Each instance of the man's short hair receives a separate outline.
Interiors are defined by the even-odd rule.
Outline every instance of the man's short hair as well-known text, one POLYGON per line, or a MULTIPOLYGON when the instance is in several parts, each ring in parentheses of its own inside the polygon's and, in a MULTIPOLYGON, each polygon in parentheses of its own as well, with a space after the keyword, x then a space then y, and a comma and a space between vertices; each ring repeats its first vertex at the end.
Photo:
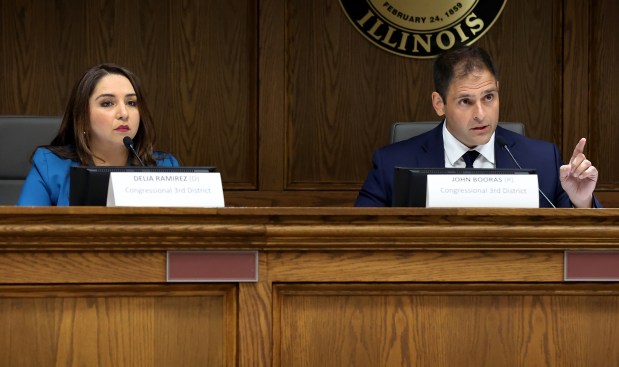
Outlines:
POLYGON ((480 47, 466 46, 458 46, 442 54, 435 60, 433 68, 433 74, 435 89, 443 99, 443 103, 446 103, 446 98, 448 87, 454 79, 459 79, 464 77, 476 70, 488 70, 498 81, 498 73, 492 60, 488 53, 480 47))

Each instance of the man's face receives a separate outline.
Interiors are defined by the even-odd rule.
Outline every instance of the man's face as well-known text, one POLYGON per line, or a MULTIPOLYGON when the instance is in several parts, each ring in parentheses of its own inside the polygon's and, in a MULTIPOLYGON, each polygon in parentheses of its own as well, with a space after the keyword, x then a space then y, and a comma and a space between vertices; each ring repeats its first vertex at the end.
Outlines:
POLYGON ((469 148, 473 148, 487 143, 491 137, 498 123, 499 113, 499 103, 498 82, 489 70, 476 70, 460 78, 454 78, 449 86, 445 101, 436 91, 432 95, 433 107, 439 116, 445 115, 447 129, 452 135, 469 148))

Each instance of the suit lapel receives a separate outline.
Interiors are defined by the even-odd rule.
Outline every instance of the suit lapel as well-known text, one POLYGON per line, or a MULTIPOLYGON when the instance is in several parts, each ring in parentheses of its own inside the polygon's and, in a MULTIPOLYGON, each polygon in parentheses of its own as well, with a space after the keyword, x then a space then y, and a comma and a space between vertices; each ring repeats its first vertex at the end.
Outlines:
MULTIPOLYGON (((512 169, 516 169, 518 168, 509 154, 506 149, 500 146, 495 136, 495 152, 496 168, 512 169)), ((514 153, 514 147, 516 143, 513 139, 508 136, 503 134, 505 130, 501 127, 499 125, 496 129, 495 134, 502 137, 507 143, 508 148, 514 153)))
POLYGON ((419 158, 418 162, 419 168, 430 168, 445 167, 445 155, 443 139, 443 135, 442 133, 444 121, 429 132, 426 139, 422 145, 422 149, 425 154, 419 158))

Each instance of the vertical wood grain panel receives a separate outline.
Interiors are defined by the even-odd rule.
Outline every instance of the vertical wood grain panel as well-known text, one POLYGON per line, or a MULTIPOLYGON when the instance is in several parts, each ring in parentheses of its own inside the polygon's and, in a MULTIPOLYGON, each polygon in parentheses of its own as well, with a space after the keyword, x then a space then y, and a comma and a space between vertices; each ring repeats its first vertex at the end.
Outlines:
POLYGON ((619 81, 619 74, 614 64, 619 56, 618 37, 614 26, 619 18, 619 10, 615 1, 603 1, 585 2, 574 0, 565 0, 565 22, 563 30, 563 37, 565 46, 564 61, 565 65, 563 89, 565 98, 563 102, 564 128, 563 158, 568 159, 575 141, 582 137, 586 137, 588 141, 585 153, 600 172, 596 193, 605 207, 619 207, 619 179, 614 164, 619 153, 615 143, 619 132, 611 121, 619 112, 615 102, 617 94, 615 87, 619 81))
POLYGON ((239 314, 239 325, 238 338, 239 344, 238 367, 257 366, 267 366, 271 365, 272 357, 272 324, 273 320, 272 315, 272 285, 271 280, 268 275, 268 263, 267 256, 264 252, 259 254, 258 267, 258 282, 239 283, 238 308, 242 310, 239 314))
MULTIPOLYGON (((60 115, 64 113, 71 89, 75 81, 85 69, 90 66, 90 61, 83 58, 86 41, 86 35, 83 31, 85 24, 86 2, 76 3, 70 0, 56 0, 58 1, 34 2, 43 6, 44 12, 39 24, 44 24, 43 33, 29 46, 39 50, 36 62, 42 62, 45 66, 45 71, 34 74, 33 82, 44 96, 44 99, 31 106, 37 113, 53 115, 60 115)), ((32 30, 42 29, 33 25, 32 30)))
POLYGON ((315 188, 347 189, 356 190, 370 167, 370 158, 373 149, 388 142, 389 126, 395 121, 422 119, 437 119, 430 105, 431 81, 431 60, 412 60, 388 53, 371 44, 358 32, 346 17, 338 2, 326 0, 308 2, 289 0, 286 16, 288 20, 286 46, 287 105, 288 153, 287 161, 288 177, 287 187, 292 189, 315 188))
MULTIPOLYGON (((563 29, 564 43, 564 76, 563 89, 564 93, 563 108, 563 137, 565 142, 562 147, 565 153, 570 153, 570 145, 581 137, 591 137, 588 129, 589 113, 589 63, 590 3, 576 0, 565 0, 565 21, 563 29)), ((592 161, 596 160, 591 156, 592 161)))
POLYGON ((558 115, 560 111, 560 95, 555 95, 556 89, 560 89, 560 81, 555 74, 556 66, 560 71, 561 54, 554 42, 554 34, 561 31, 553 28, 560 20, 560 13, 555 5, 559 0, 545 1, 527 0, 523 1, 508 1, 501 15, 493 27, 476 43, 491 54, 499 70, 501 107, 500 120, 507 121, 520 121, 526 125, 527 136, 555 142, 560 145, 560 121, 553 121, 553 110, 558 115))
POLYGON ((46 292, 22 290, 23 296, 16 294, 0 299, 0 321, 3 326, 0 332, 0 364, 8 366, 43 366, 66 365, 116 366, 133 365, 145 366, 200 365, 218 366, 233 365, 236 357, 236 300, 234 288, 218 287, 219 291, 197 291, 193 294, 173 294, 169 288, 160 291, 167 294, 148 295, 148 291, 131 295, 115 295, 114 291, 92 292, 82 292, 79 287, 60 290, 57 294, 52 287, 46 292))
POLYGON ((285 179, 286 137, 285 115, 287 100, 287 95, 285 91, 285 54, 286 0, 261 0, 259 15, 259 46, 260 50, 258 64, 259 109, 258 113, 259 131, 259 184, 260 190, 281 192, 284 188, 285 179))
POLYGON ((469 294, 447 295, 396 295, 382 294, 378 288, 373 294, 353 293, 343 288, 340 294, 321 295, 317 289, 306 294, 288 294, 281 297, 281 311, 275 316, 281 319, 281 337, 274 340, 280 353, 274 357, 274 366, 390 366, 394 365, 421 366, 520 366, 615 365, 619 360, 619 348, 616 344, 619 300, 618 296, 502 295, 479 295, 469 294))
POLYGON ((619 128, 615 122, 619 115, 619 93, 617 89, 619 82, 619 74, 616 63, 619 59, 619 35, 617 31, 617 23, 619 19, 619 2, 612 0, 600 0, 589 3, 591 7, 591 22, 593 26, 591 30, 590 69, 590 88, 589 92, 590 110, 590 116, 588 129, 590 138, 588 142, 591 159, 596 165, 601 173, 600 187, 619 191, 619 171, 616 163, 619 158, 619 128))
POLYGON ((0 114, 31 114, 54 115, 62 114, 75 76, 75 70, 82 70, 83 64, 79 60, 85 40, 84 30, 85 24, 84 18, 85 2, 58 1, 45 2, 35 1, 0 1, 0 43, 2 50, 0 54, 0 114))
POLYGON ((173 89, 169 95, 169 117, 163 126, 163 135, 168 136, 168 143, 184 160, 186 165, 207 164, 216 164, 229 187, 255 188, 256 184, 256 86, 256 4, 252 1, 184 0, 170 3, 170 40, 172 57, 170 67, 173 89))

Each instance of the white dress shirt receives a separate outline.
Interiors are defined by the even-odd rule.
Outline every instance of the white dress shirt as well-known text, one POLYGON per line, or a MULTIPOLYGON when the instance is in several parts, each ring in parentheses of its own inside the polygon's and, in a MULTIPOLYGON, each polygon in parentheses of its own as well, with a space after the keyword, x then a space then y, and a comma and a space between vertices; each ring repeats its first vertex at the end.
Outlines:
MULTIPOLYGON (((446 124, 443 124, 443 136, 445 156, 445 168, 465 168, 466 164, 461 156, 470 149, 454 137, 447 129, 446 124)), ((474 162, 473 165, 474 168, 496 168, 494 145, 495 133, 493 133, 487 144, 476 146, 473 150, 477 150, 480 154, 474 162)))

